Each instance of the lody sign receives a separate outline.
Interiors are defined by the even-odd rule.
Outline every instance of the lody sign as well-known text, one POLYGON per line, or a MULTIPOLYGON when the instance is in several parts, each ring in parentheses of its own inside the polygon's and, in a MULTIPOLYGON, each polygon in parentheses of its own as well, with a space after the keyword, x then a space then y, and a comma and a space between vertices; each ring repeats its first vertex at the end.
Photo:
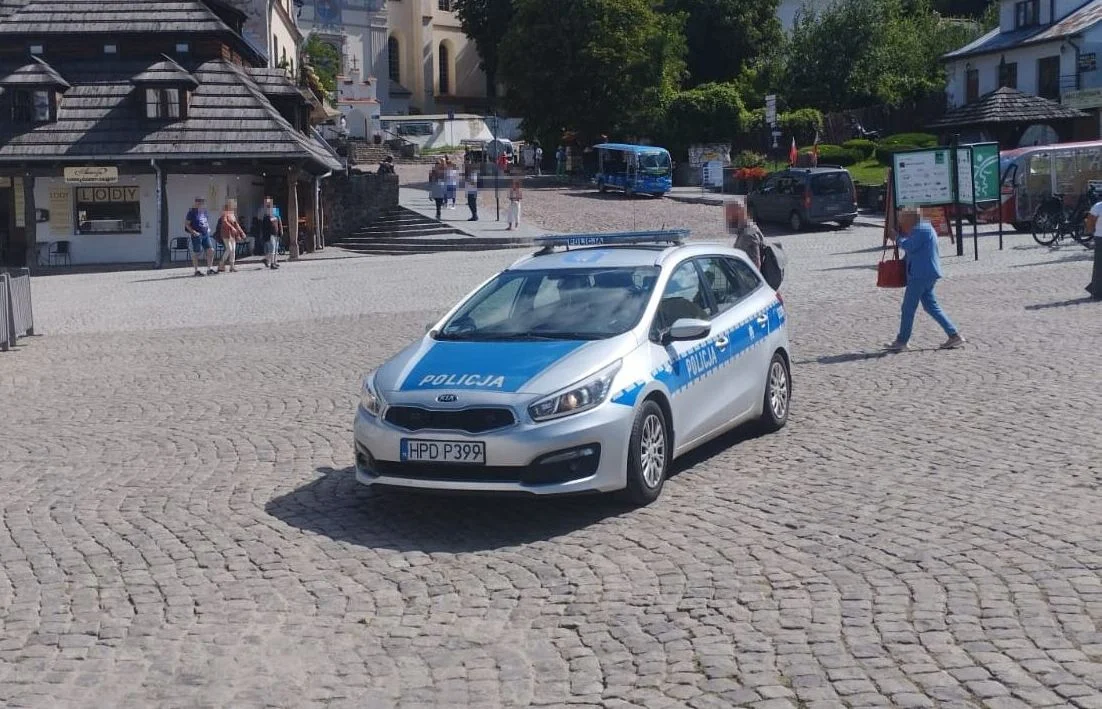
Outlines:
POLYGON ((81 167, 65 167, 63 173, 65 182, 69 184, 113 184, 118 182, 118 168, 114 166, 83 166, 81 167))
POLYGON ((131 203, 140 201, 140 189, 136 186, 117 186, 115 187, 83 187, 77 188, 77 201, 81 203, 131 203))

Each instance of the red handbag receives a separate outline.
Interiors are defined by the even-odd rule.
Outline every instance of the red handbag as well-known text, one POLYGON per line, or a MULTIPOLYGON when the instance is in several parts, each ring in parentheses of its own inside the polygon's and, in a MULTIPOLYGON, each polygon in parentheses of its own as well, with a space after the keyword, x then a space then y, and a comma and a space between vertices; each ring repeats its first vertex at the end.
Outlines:
POLYGON ((884 288, 902 288, 906 286, 906 271, 904 261, 899 258, 898 244, 894 246, 892 259, 887 259, 887 244, 885 244, 881 260, 878 265, 877 282, 877 287, 884 288))

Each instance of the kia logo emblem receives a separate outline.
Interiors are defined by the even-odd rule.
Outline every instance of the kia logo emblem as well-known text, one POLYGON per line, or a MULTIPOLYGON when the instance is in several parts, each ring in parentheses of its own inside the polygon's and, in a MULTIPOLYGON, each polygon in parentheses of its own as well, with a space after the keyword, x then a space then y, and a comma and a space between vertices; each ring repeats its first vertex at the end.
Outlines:
POLYGON ((437 395, 436 400, 441 403, 453 403, 458 400, 458 396, 455 394, 442 394, 438 396, 437 395))

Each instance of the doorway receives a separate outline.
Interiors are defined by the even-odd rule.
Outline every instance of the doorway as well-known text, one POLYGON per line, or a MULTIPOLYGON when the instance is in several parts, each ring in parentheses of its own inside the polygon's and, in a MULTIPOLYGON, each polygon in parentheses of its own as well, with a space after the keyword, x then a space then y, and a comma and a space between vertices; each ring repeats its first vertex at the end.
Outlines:
POLYGON ((13 266, 22 265, 24 254, 19 254, 19 264, 15 262, 16 256, 13 252, 14 212, 14 203, 13 190, 9 187, 5 187, 0 181, 0 266, 13 266))

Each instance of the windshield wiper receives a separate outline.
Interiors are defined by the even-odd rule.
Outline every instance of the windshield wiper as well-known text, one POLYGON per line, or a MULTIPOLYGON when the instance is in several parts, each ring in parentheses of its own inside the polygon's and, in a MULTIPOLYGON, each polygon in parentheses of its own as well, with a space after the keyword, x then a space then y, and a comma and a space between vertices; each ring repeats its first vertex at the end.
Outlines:
POLYGON ((481 341, 485 342, 547 340, 565 339, 564 338, 540 333, 462 333, 450 334, 442 333, 437 335, 437 339, 441 340, 458 341, 481 341))

